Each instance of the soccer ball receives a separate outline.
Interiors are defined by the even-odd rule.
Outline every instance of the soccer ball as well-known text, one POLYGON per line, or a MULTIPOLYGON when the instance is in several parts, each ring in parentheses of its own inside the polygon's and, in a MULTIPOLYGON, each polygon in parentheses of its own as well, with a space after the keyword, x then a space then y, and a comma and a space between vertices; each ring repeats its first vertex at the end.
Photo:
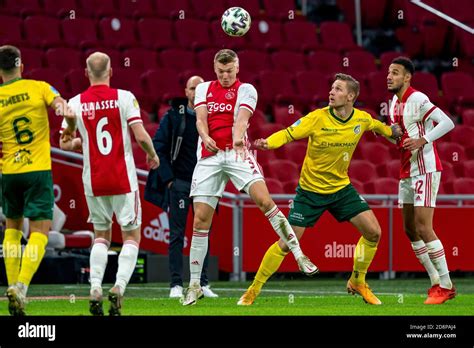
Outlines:
POLYGON ((231 7, 224 12, 221 19, 221 26, 223 30, 227 35, 236 37, 245 35, 250 28, 251 24, 251 18, 248 12, 244 9, 240 7, 231 7))

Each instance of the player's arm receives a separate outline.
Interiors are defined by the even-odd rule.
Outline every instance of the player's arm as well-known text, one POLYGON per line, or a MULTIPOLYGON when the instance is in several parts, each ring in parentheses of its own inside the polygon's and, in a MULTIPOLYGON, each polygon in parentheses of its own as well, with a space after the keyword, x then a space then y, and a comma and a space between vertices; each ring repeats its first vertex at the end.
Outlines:
POLYGON ((366 130, 371 130, 378 134, 383 136, 387 138, 389 141, 393 142, 397 139, 401 137, 403 134, 401 127, 396 123, 395 123, 390 126, 387 125, 378 120, 374 119, 370 116, 371 122, 371 123, 368 129, 366 130))
POLYGON ((69 106, 66 100, 59 96, 56 96, 53 100, 50 106, 55 112, 56 116, 63 116, 65 121, 67 122, 67 129, 68 127, 70 133, 72 133, 76 128, 76 116, 73 111, 69 106))
POLYGON ((234 149, 241 149, 245 146, 244 140, 244 136, 246 131, 248 127, 249 120, 252 115, 252 113, 249 109, 245 108, 240 108, 238 114, 234 127, 233 139, 233 143, 234 149))
POLYGON ((62 150, 69 151, 76 151, 81 149, 82 147, 82 142, 81 138, 77 137, 63 137, 62 135, 60 142, 60 147, 62 150))
POLYGON ((264 139, 259 139, 254 142, 254 146, 260 149, 276 149, 286 144, 295 140, 298 140, 309 137, 315 128, 314 125, 317 118, 316 114, 311 113, 296 121, 296 122, 287 128, 272 134, 268 138, 264 139))
POLYGON ((140 146, 145 152, 147 156, 147 162, 151 169, 155 169, 159 167, 160 163, 159 158, 154 148, 151 138, 143 126, 143 122, 137 122, 130 125, 132 131, 137 142, 140 146))
POLYGON ((194 104, 194 108, 196 112, 196 127, 205 149, 212 152, 217 152, 220 150, 217 146, 216 142, 209 136, 208 119, 207 100, 206 102, 207 89, 210 83, 201 83, 196 86, 194 104))
POLYGON ((433 142, 440 138, 452 130, 455 126, 453 122, 442 110, 435 106, 428 114, 423 117, 423 120, 425 120, 429 117, 438 124, 430 131, 419 139, 408 138, 404 140, 403 146, 406 150, 413 151, 419 148, 428 143, 433 142))

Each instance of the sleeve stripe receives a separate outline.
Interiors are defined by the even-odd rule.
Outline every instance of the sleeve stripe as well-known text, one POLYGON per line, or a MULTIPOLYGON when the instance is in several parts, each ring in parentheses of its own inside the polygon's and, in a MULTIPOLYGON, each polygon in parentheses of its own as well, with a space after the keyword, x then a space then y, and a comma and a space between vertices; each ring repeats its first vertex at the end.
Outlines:
POLYGON ((129 122, 128 123, 129 126, 136 123, 142 123, 144 122, 140 119, 136 119, 135 117, 135 119, 129 122))
POLYGON ((290 137, 294 140, 295 140, 293 136, 291 134, 287 128, 286 130, 287 132, 290 137))
POLYGON ((422 120, 423 120, 423 122, 427 119, 430 114, 438 107, 434 106, 424 115, 424 116, 422 120))
POLYGON ((253 113, 254 111, 254 107, 253 109, 250 105, 246 104, 242 104, 244 103, 240 104, 240 107, 243 107, 248 109, 253 113))
POLYGON ((127 120, 128 124, 129 124, 138 120, 142 121, 141 120, 141 117, 139 116, 136 116, 132 117, 127 120))
POLYGON ((204 101, 202 102, 201 102, 195 105, 194 108, 195 109, 200 108, 198 107, 206 106, 206 102, 204 101))

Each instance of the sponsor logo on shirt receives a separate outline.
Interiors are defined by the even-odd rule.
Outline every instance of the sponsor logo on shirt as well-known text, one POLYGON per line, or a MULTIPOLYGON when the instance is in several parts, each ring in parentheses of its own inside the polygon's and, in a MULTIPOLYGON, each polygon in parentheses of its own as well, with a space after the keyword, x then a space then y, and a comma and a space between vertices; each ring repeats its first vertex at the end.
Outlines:
POLYGON ((338 131, 338 129, 337 129, 322 127, 321 130, 326 132, 330 132, 337 133, 338 131))
POLYGON ((209 102, 208 101, 207 106, 209 113, 216 112, 231 112, 233 109, 233 105, 231 104, 225 103, 221 103, 209 102))
POLYGON ((50 86, 51 91, 55 94, 58 94, 59 96, 59 92, 52 86, 50 86))
POLYGON ((229 100, 234 98, 235 97, 235 93, 233 91, 229 91, 225 94, 225 98, 229 100))
POLYGON ((355 126, 353 130, 355 134, 359 134, 361 129, 360 125, 359 124, 355 126))

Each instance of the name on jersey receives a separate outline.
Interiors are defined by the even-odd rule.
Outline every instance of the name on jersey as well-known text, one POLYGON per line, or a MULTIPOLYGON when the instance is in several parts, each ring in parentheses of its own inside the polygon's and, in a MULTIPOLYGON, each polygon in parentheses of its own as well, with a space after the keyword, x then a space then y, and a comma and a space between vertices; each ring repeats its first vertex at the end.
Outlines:
POLYGON ((214 112, 229 112, 233 110, 233 106, 232 104, 224 103, 208 102, 207 105, 208 111, 209 113, 214 112))
POLYGON ((334 133, 338 132, 338 129, 337 129, 322 127, 321 130, 327 132, 334 132, 334 133))
POLYGON ((118 100, 105 100, 101 101, 84 103, 81 103, 81 111, 84 112, 92 112, 98 110, 114 109, 119 107, 118 102, 118 100))
POLYGON ((29 97, 28 93, 21 93, 23 94, 14 95, 6 99, 0 99, 0 104, 2 107, 6 107, 20 102, 26 101, 30 99, 30 95, 29 97))

